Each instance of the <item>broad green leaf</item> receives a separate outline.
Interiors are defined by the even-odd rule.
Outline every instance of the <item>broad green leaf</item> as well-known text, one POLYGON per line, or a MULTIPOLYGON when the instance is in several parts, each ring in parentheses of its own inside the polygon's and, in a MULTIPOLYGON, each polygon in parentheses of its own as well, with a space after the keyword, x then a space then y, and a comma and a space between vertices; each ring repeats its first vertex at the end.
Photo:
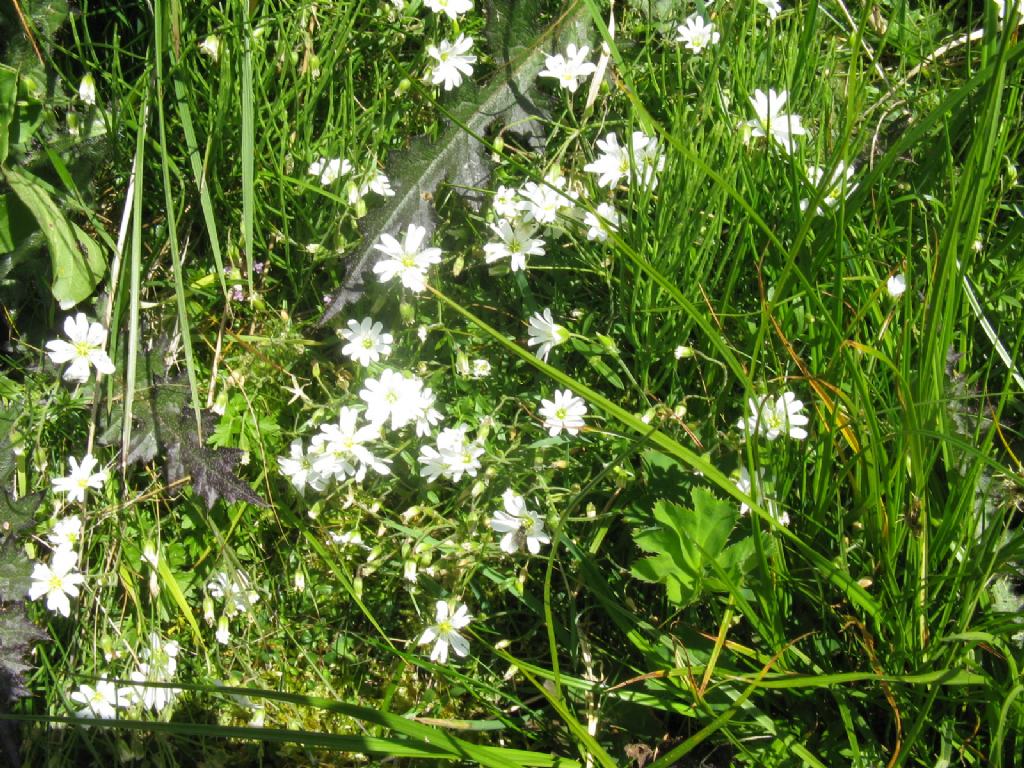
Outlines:
POLYGON ((31 213, 15 195, 8 193, 0 195, 0 253, 9 253, 13 251, 31 234, 36 230, 31 213))
POLYGON ((17 90, 17 71, 10 67, 0 64, 0 166, 6 161, 8 154, 9 129, 15 113, 17 90))
POLYGON ((32 213, 46 238, 50 251, 53 276, 52 293, 62 309, 67 310, 91 295, 106 272, 107 265, 99 245, 79 227, 68 220, 53 199, 44 182, 22 170, 16 168, 5 171, 4 176, 14 193, 32 213))
POLYGON ((723 557, 723 551, 738 516, 738 511, 733 503, 717 499, 707 490, 695 487, 691 493, 693 509, 688 509, 664 500, 655 503, 653 514, 657 526, 635 533, 634 539, 638 547, 654 555, 634 563, 633 574, 642 580, 665 583, 669 600, 684 605, 696 600, 705 584, 705 573, 711 561, 716 561, 732 575, 745 559, 742 549, 723 557))

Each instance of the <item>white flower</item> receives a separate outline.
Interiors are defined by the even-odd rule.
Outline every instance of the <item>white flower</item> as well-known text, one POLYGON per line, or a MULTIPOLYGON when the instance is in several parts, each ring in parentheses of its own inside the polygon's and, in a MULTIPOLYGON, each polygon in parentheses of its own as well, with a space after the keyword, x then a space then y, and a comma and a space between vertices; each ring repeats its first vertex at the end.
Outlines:
POLYGON ((499 547, 505 552, 511 554, 520 550, 524 544, 531 554, 539 554, 541 545, 550 543, 550 537, 544 530, 544 523, 537 513, 528 509, 524 497, 507 488, 503 495, 504 510, 496 510, 490 522, 491 529, 504 534, 499 547))
POLYGON ((570 334, 566 328, 554 322, 550 308, 545 308, 543 313, 536 313, 530 317, 528 332, 529 337, 527 341, 528 346, 540 345, 535 354, 546 363, 551 349, 569 340, 570 334))
POLYGON ((539 224, 553 224, 561 212, 571 209, 574 205, 572 199, 549 183, 540 184, 531 181, 526 183, 519 192, 521 199, 518 205, 523 214, 523 218, 528 221, 533 221, 539 224))
MULTIPOLYGON (((165 683, 171 681, 176 671, 179 644, 175 641, 163 641, 157 632, 150 634, 150 645, 142 649, 139 667, 132 675, 132 679, 141 683, 154 682, 165 683)), ((176 697, 178 689, 140 685, 132 687, 136 698, 147 708, 160 712, 176 697)))
POLYGON ((403 286, 415 292, 424 291, 427 268, 433 264, 440 263, 442 252, 439 247, 420 248, 427 231, 424 227, 411 223, 401 244, 389 234, 382 234, 379 242, 373 247, 392 258, 379 261, 374 265, 373 270, 379 277, 382 282, 387 282, 398 276, 403 286))
POLYGON ((770 19, 774 20, 781 11, 781 6, 779 0, 757 0, 767 11, 770 19))
MULTIPOLYGON (((771 499, 765 500, 764 492, 765 482, 763 470, 759 469, 757 474, 758 480, 757 484, 756 495, 752 494, 753 488, 749 471, 745 466, 741 466, 737 472, 733 474, 732 478, 737 489, 743 493, 754 497, 760 504, 764 505, 766 509, 780 524, 788 526, 790 522, 789 514, 781 510, 778 503, 771 499)), ((740 509, 740 515, 746 515, 749 511, 749 505, 742 503, 740 509)))
POLYGON ((596 214, 588 211, 584 216, 584 224, 589 228, 587 234, 588 239, 603 242, 607 240, 609 232, 617 232, 621 219, 620 215, 610 203, 602 203, 597 206, 596 214))
POLYGON ((64 324, 64 331, 70 342, 58 339, 47 342, 48 355, 53 363, 58 365, 72 361, 63 376, 64 380, 82 382, 88 379, 90 366, 94 366, 99 374, 112 374, 116 369, 104 349, 107 337, 107 330, 98 322, 89 322, 84 313, 79 313, 73 318, 67 317, 64 324))
POLYGON ((790 390, 779 396, 773 403, 770 396, 765 396, 760 402, 750 397, 748 401, 751 416, 739 419, 738 426, 741 431, 752 434, 758 432, 772 442, 784 434, 795 439, 805 439, 808 434, 804 428, 809 422, 808 417, 802 413, 803 404, 790 390))
POLYGON ((467 53, 472 47, 474 39, 461 34, 454 42, 442 41, 440 48, 432 45, 427 48, 428 55, 437 61, 431 72, 431 82, 436 85, 443 83, 444 90, 448 91, 461 84, 463 75, 470 76, 473 71, 472 64, 477 60, 475 54, 467 53))
POLYGON ((472 0, 424 0, 424 3, 428 9, 437 14, 444 13, 452 20, 456 20, 461 15, 471 10, 473 6, 472 0))
POLYGON ((55 550, 64 549, 75 550, 81 537, 82 523, 79 515, 72 515, 56 522, 47 537, 48 542, 55 550))
POLYGON ((329 478, 323 476, 313 468, 313 455, 305 452, 303 442, 300 438, 295 438, 290 445, 290 457, 278 457, 278 463, 282 474, 289 479, 293 486, 299 493, 303 493, 307 485, 317 491, 322 491, 326 486, 329 478))
POLYGON ((419 418, 422 411, 421 398, 422 380, 415 376, 405 376, 401 372, 385 368, 377 379, 370 378, 365 381, 364 387, 358 395, 367 405, 365 417, 371 424, 383 425, 390 419, 392 430, 398 430, 419 418))
POLYGON ((104 468, 98 472, 92 472, 99 462, 90 454, 86 454, 80 463, 73 457, 68 457, 71 473, 67 477, 53 478, 52 484, 55 491, 68 494, 68 502, 80 501, 84 503, 87 490, 91 488, 97 490, 102 488, 108 478, 108 470, 104 468))
POLYGON ((769 137, 788 153, 793 153, 796 147, 794 137, 807 134, 801 123, 801 116, 781 113, 788 98, 788 92, 784 91, 778 93, 770 88, 767 94, 757 88, 750 100, 756 115, 755 119, 747 121, 745 125, 751 137, 769 137))
POLYGON ((578 89, 579 79, 584 78, 595 72, 597 68, 595 64, 585 61, 590 51, 589 46, 584 46, 578 50, 574 44, 569 44, 565 56, 558 54, 546 57, 545 68, 537 76, 557 79, 560 86, 574 93, 578 89))
POLYGON ((321 157, 309 165, 308 174, 318 177, 320 182, 324 186, 329 186, 341 177, 349 174, 352 170, 352 166, 349 160, 340 158, 329 158, 321 157))
POLYGON ((71 700, 85 706, 77 712, 77 716, 102 719, 115 719, 117 715, 117 708, 127 706, 130 702, 130 697, 123 692, 119 692, 114 683, 100 680, 94 687, 88 684, 82 684, 78 690, 70 694, 71 700))
POLYGON ((430 659, 444 665, 447 661, 449 645, 458 656, 465 657, 469 651, 469 642, 457 631, 469 625, 471 617, 465 604, 460 604, 452 614, 451 608, 447 602, 439 600, 436 604, 435 623, 427 628, 419 638, 418 645, 424 645, 433 642, 434 646, 431 652, 430 659))
POLYGON ((903 273, 896 273, 888 278, 885 286, 890 297, 894 299, 899 298, 906 291, 906 280, 903 273))
POLYGON ((489 376, 492 369, 491 363, 485 359, 479 358, 473 360, 471 369, 473 378, 481 379, 489 376))
POLYGON ((544 427, 549 430, 550 436, 557 436, 564 430, 571 435, 576 435, 585 424, 583 417, 587 412, 587 408, 583 399, 574 395, 569 389, 559 390, 554 393, 554 400, 543 399, 539 414, 544 417, 544 427))
POLYGON ((484 246, 486 263, 490 264, 502 258, 510 258, 510 270, 515 271, 525 269, 527 255, 543 255, 545 243, 542 239, 535 239, 536 227, 526 223, 510 222, 506 220, 502 220, 489 226, 500 239, 499 242, 489 243, 484 246))
POLYGON ((245 573, 241 571, 235 571, 232 576, 224 572, 218 572, 208 584, 207 589, 212 596, 223 600, 225 616, 233 616, 239 613, 247 613, 259 600, 259 594, 249 588, 249 581, 245 573))
POLYGON ((332 476, 340 483, 351 477, 360 483, 365 476, 367 469, 371 468, 379 474, 389 474, 388 461, 376 457, 364 444, 377 439, 380 434, 379 423, 371 423, 357 428, 358 411, 343 405, 339 412, 339 422, 320 425, 320 432, 311 439, 311 453, 315 454, 313 461, 313 471, 326 478, 332 476))
POLYGON ((216 63, 219 58, 220 41, 216 35, 209 35, 199 45, 200 52, 210 57, 212 61, 216 63))
POLYGON ((716 30, 714 24, 707 22, 700 14, 693 14, 682 24, 677 27, 677 33, 676 41, 684 43, 691 52, 699 54, 708 46, 717 44, 720 39, 720 33, 716 30))
POLYGON ((454 482, 459 482, 465 474, 475 477, 481 465, 479 458, 484 454, 484 449, 479 440, 470 441, 467 437, 468 426, 461 424, 453 428, 446 428, 439 433, 436 442, 436 447, 425 445, 421 447, 419 459, 421 465, 420 476, 431 482, 442 476, 454 482))
POLYGON ((96 105, 96 90, 94 77, 88 73, 81 79, 78 91, 79 98, 85 105, 96 105))
POLYGON ((370 364, 390 355, 393 336, 389 333, 383 333, 383 325, 379 322, 374 322, 372 318, 366 317, 359 324, 353 319, 348 320, 347 329, 341 330, 340 335, 349 342, 342 349, 343 354, 365 366, 370 364))
POLYGON ((432 428, 438 424, 441 420, 442 416, 433 406, 435 401, 435 397, 430 387, 423 387, 420 391, 415 414, 414 419, 416 423, 416 432, 417 436, 423 437, 430 434, 432 428))
MULTIPOLYGON (((855 167, 846 165, 842 160, 837 165, 825 190, 822 205, 830 208, 835 207, 841 200, 846 198, 855 191, 858 185, 850 182, 855 173, 855 167)), ((817 189, 825 177, 825 170, 817 166, 811 165, 806 170, 808 182, 812 188, 817 189)), ((800 203, 801 211, 806 210, 809 205, 809 199, 803 199, 800 203)), ((824 215, 823 207, 819 206, 817 210, 818 215, 824 215)))
POLYGON ((85 578, 77 569, 77 554, 71 549, 58 549, 52 556, 50 565, 37 562, 31 576, 32 582, 28 592, 30 600, 36 600, 45 595, 47 599, 47 609, 66 617, 70 615, 70 604, 69 597, 77 597, 79 593, 78 585, 84 582, 85 578))
POLYGON ((215 639, 222 645, 228 645, 230 641, 230 631, 228 617, 225 615, 221 615, 218 620, 217 630, 215 632, 215 639))
POLYGON ((624 178, 628 181, 635 180, 642 185, 650 185, 652 189, 656 186, 658 173, 664 169, 665 156, 660 150, 658 140, 639 131, 634 131, 632 135, 631 147, 624 147, 619 145, 617 134, 611 132, 603 139, 596 142, 601 154, 596 160, 584 166, 584 170, 598 175, 598 186, 613 188, 624 178))
POLYGON ((492 203, 492 208, 499 217, 507 219, 514 219, 518 217, 520 212, 519 203, 516 190, 506 187, 503 185, 498 187, 493 196, 492 203))
POLYGON ((1024 24, 1024 0, 992 0, 996 3, 998 19, 1004 20, 1013 10, 1015 5, 1017 18, 1017 25, 1024 24))

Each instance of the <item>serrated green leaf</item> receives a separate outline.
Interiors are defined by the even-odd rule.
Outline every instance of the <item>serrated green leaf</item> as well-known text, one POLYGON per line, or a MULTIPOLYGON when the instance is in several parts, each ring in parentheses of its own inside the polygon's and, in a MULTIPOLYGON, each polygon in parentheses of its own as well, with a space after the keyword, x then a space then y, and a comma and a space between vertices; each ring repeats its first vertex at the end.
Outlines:
MULTIPOLYGON (((141 390, 144 394, 133 411, 133 427, 130 444, 124 448, 125 464, 150 462, 161 452, 165 455, 165 476, 170 485, 189 478, 195 492, 202 497, 209 509, 220 497, 230 502, 241 501, 265 508, 266 502, 235 474, 244 451, 233 448, 211 449, 196 431, 196 419, 190 407, 190 388, 178 380, 165 381, 153 379, 153 383, 141 390)), ((101 445, 115 445, 121 440, 123 409, 116 407, 97 438, 101 445)), ((144 357, 139 376, 153 366, 152 354, 144 357)), ((205 413, 203 435, 213 432, 212 419, 205 413)))
POLYGON ((20 697, 28 694, 23 685, 23 674, 30 668, 26 661, 34 645, 49 637, 43 631, 28 620, 23 605, 19 603, 0 605, 0 678, 6 677, 6 680, 0 679, 0 692, 6 687, 7 696, 0 700, 0 704, 6 704, 6 697, 20 697))
POLYGON ((0 602, 7 602, 24 600, 27 595, 31 582, 31 573, 33 569, 33 565, 21 547, 13 545, 0 547, 0 602))
POLYGON ((708 566, 714 561, 729 574, 740 575, 738 570, 746 561, 747 554, 743 547, 724 549, 738 516, 738 510, 732 502, 719 500, 704 488, 694 488, 691 493, 692 510, 662 499, 654 505, 653 515, 656 526, 634 533, 634 540, 638 547, 654 555, 635 562, 632 571, 634 576, 646 581, 664 583, 669 599, 676 603, 684 605, 696 600, 706 583, 708 566))
POLYGON ((4 175, 13 192, 32 213, 43 233, 49 246, 53 275, 52 292, 62 309, 70 309, 93 293, 106 271, 107 265, 99 245, 77 225, 67 219, 51 196, 46 184, 34 176, 17 168, 5 170, 4 175))
POLYGON ((34 514, 42 504, 44 496, 41 492, 30 494, 17 499, 12 499, 5 488, 0 488, 0 544, 4 544, 12 537, 19 535, 32 525, 34 514))

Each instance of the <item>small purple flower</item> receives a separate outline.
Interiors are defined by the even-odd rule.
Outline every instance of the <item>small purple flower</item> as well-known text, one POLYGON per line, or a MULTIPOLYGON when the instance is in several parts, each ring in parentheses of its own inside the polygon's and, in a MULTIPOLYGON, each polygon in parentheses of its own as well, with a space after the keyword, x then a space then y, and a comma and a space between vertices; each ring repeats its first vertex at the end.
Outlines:
POLYGON ((243 301, 245 298, 245 294, 242 286, 238 285, 234 285, 231 289, 231 299, 234 301, 243 301))

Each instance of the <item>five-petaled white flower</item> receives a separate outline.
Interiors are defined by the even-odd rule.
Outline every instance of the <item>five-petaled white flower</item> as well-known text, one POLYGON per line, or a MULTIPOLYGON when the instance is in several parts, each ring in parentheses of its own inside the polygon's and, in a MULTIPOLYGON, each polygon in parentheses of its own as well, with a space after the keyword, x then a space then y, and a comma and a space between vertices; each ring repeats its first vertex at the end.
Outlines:
POLYGON ((665 156, 660 150, 657 138, 649 136, 640 131, 633 131, 630 146, 621 146, 616 133, 611 132, 602 140, 597 140, 597 147, 601 153, 597 159, 584 166, 584 170, 598 175, 598 186, 613 188, 624 178, 629 182, 634 180, 642 185, 650 185, 652 189, 657 185, 657 174, 663 170, 665 163, 665 156))
POLYGON ((94 686, 87 684, 82 684, 77 691, 70 693, 71 700, 84 706, 77 712, 77 716, 102 719, 115 719, 117 715, 117 708, 130 705, 131 696, 124 691, 119 691, 114 683, 101 680, 94 686))
POLYGON ((527 508, 525 498, 508 488, 503 494, 504 510, 496 510, 490 522, 491 529, 504 534, 499 547, 505 552, 511 554, 517 552, 524 546, 533 554, 538 554, 542 545, 551 543, 550 537, 544 530, 544 522, 537 513, 527 508))
POLYGON ((29 598, 34 601, 45 595, 47 599, 46 608, 67 618, 70 613, 70 604, 69 597, 77 597, 79 593, 78 585, 84 582, 85 577, 77 569, 77 555, 73 550, 61 548, 54 552, 50 565, 36 563, 31 577, 32 581, 29 591, 29 598))
POLYGON ((108 470, 104 468, 97 472, 92 472, 99 462, 90 454, 86 454, 80 463, 73 457, 68 458, 71 469, 70 475, 58 478, 53 478, 52 484, 55 491, 68 494, 68 501, 85 501, 86 492, 89 488, 98 490, 102 488, 109 476, 108 470))
POLYGON ((423 408, 421 397, 423 386, 422 380, 415 376, 406 376, 399 371, 385 368, 377 379, 369 378, 364 382, 364 388, 359 392, 359 396, 367 405, 365 417, 371 424, 382 426, 390 420, 391 430, 398 430, 420 418, 423 408))
POLYGON ((425 6, 433 12, 439 14, 443 13, 454 21, 461 15, 471 10, 473 6, 472 0, 424 0, 425 6))
POLYGON ((759 401, 752 398, 748 400, 750 415, 739 420, 738 427, 744 433, 760 433, 771 442, 783 435, 800 440, 807 438, 808 433, 804 428, 809 422, 808 417, 802 413, 803 404, 792 391, 787 391, 773 401, 770 396, 766 396, 759 401))
POLYGON ((112 374, 116 369, 104 349, 107 337, 107 330, 98 322, 90 323, 84 313, 79 313, 73 318, 69 316, 64 322, 64 331, 70 342, 59 339, 47 342, 48 355, 53 363, 58 365, 72 361, 63 376, 64 380, 82 382, 88 379, 90 366, 94 366, 99 374, 112 374))
POLYGON ((887 292, 891 298, 896 299, 902 296, 906 289, 906 280, 903 273, 896 273, 888 278, 886 285, 887 292))
POLYGON ((375 362, 390 355, 393 338, 392 334, 383 332, 383 325, 379 322, 374 322, 372 318, 366 317, 360 323, 353 319, 348 320, 346 329, 340 331, 340 335, 348 342, 342 349, 343 354, 365 366, 369 366, 371 362, 375 362))
POLYGON ((474 70, 472 65, 477 60, 475 54, 468 53, 473 45, 473 38, 461 34, 454 42, 443 41, 439 47, 431 45, 427 50, 428 55, 437 61, 431 72, 431 82, 436 85, 443 83, 444 90, 448 91, 461 84, 463 75, 470 76, 474 70))
POLYGON ((458 605, 453 614, 449 603, 439 599, 436 603, 435 623, 427 628, 419 638, 418 645, 424 645, 433 642, 434 646, 431 652, 430 659, 444 665, 447 661, 449 645, 458 656, 465 657, 469 651, 469 642, 457 631, 469 625, 471 617, 465 604, 458 605))
POLYGON ((527 182, 519 191, 520 200, 518 205, 524 220, 546 225, 555 224, 559 214, 572 209, 574 205, 571 193, 560 191, 566 184, 564 177, 549 176, 545 178, 545 183, 527 182))
POLYGON ((309 175, 317 176, 323 186, 330 186, 338 179, 349 174, 353 169, 352 165, 348 159, 322 157, 310 164, 308 171, 309 175))
POLYGON ((564 430, 571 435, 575 435, 586 425, 583 417, 588 411, 584 400, 574 395, 570 390, 557 390, 554 394, 554 400, 542 399, 542 405, 538 412, 544 417, 543 426, 548 430, 550 436, 557 436, 564 430))
POLYGON ((676 41, 684 43, 686 48, 695 53, 699 54, 708 46, 717 44, 720 39, 720 34, 715 28, 714 23, 709 23, 699 14, 693 14, 677 27, 677 34, 676 41))
POLYGON ((529 318, 528 338, 527 342, 528 346, 540 345, 535 354, 546 363, 551 349, 569 340, 570 334, 568 330, 554 321, 550 308, 545 308, 542 313, 535 313, 529 318))
POLYGON ((597 206, 595 214, 589 211, 585 213, 583 221, 588 228, 587 239, 605 242, 610 232, 617 232, 621 219, 620 215, 610 203, 601 203, 597 206))
POLYGON ((426 286, 426 272, 431 265, 440 263, 442 252, 440 248, 434 247, 420 248, 427 232, 424 227, 414 224, 410 224, 401 244, 390 234, 381 234, 379 242, 373 247, 392 258, 379 261, 373 266, 373 270, 379 277, 382 282, 387 282, 398 276, 403 286, 415 292, 422 292, 426 286))
POLYGON ((286 476, 299 493, 303 493, 307 485, 317 491, 323 491, 330 478, 322 475, 313 468, 314 453, 305 453, 302 438, 295 438, 290 445, 290 457, 277 457, 281 473, 286 476))
POLYGON ((490 264, 502 258, 510 258, 510 270, 517 271, 525 269, 527 255, 544 255, 545 240, 533 237, 536 233, 536 225, 514 221, 510 222, 504 219, 494 224, 490 224, 491 229, 500 238, 499 242, 488 243, 484 247, 486 263, 490 264))
POLYGON ((588 46, 577 49, 575 45, 570 43, 567 48, 565 56, 558 54, 546 57, 545 67, 537 76, 557 79, 560 86, 574 93, 578 89, 579 79, 584 78, 595 72, 597 68, 595 64, 585 61, 590 51, 588 46))
POLYGON ((81 518, 77 515, 71 515, 56 522, 51 530, 47 535, 48 542, 55 550, 64 549, 74 550, 77 546, 81 536, 82 528, 81 518))
POLYGON ((783 113, 782 110, 788 98, 788 91, 777 92, 770 88, 767 94, 757 88, 750 100, 756 115, 754 119, 747 121, 743 125, 751 137, 769 137, 788 153, 794 153, 796 146, 794 137, 806 134, 800 116, 783 113))
MULTIPOLYGON (((831 208, 836 206, 840 200, 845 199, 856 190, 858 184, 850 182, 855 173, 855 166, 848 166, 841 160, 835 168, 825 192, 822 205, 817 208, 818 215, 825 215, 822 206, 831 208)), ((817 190, 825 176, 825 169, 812 165, 807 168, 807 177, 809 184, 817 190)), ((800 203, 801 210, 806 210, 810 203, 809 199, 803 199, 800 203)))

